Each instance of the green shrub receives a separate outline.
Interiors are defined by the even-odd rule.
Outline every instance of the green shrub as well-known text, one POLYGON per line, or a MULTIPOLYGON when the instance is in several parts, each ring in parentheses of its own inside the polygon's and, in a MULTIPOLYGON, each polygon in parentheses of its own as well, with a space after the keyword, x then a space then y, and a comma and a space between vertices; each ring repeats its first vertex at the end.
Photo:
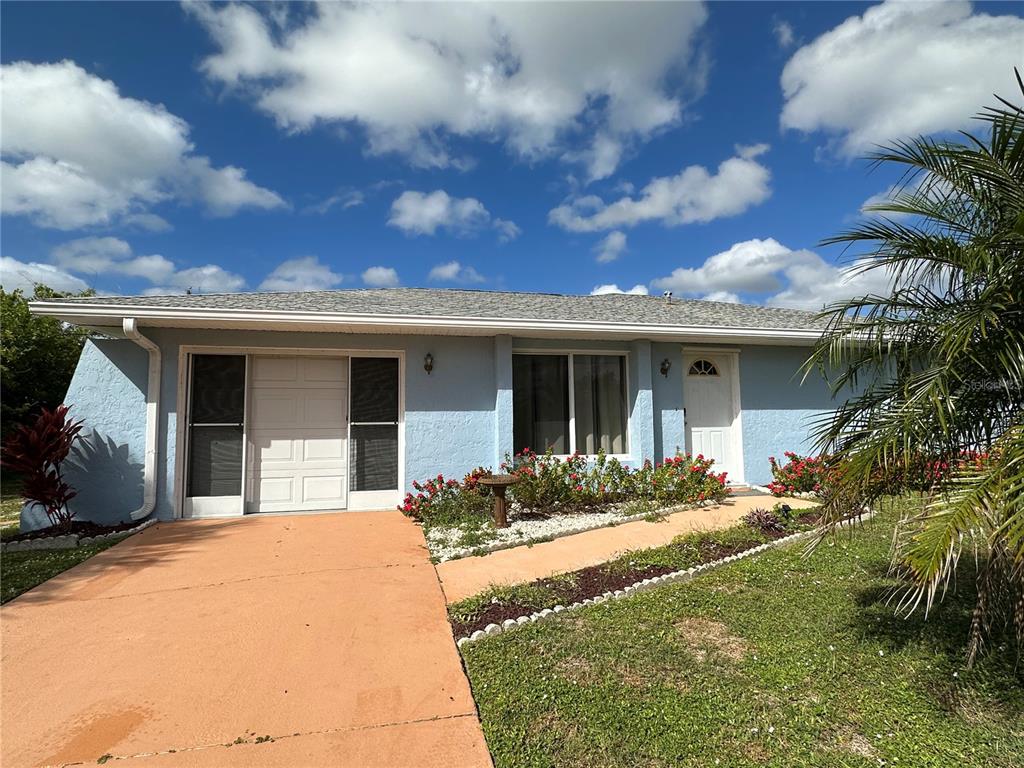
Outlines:
POLYGON ((457 526, 467 523, 479 523, 490 517, 492 506, 491 494, 488 488, 479 483, 480 478, 488 474, 488 470, 477 468, 465 476, 461 482, 454 479, 445 479, 442 474, 423 483, 416 481, 412 483, 415 492, 407 494, 399 510, 427 526, 457 526))
POLYGON ((668 458, 656 465, 648 461, 640 468, 630 469, 617 460, 600 453, 592 462, 578 453, 563 459, 548 452, 540 455, 525 449, 514 456, 507 456, 501 468, 518 478, 510 491, 511 499, 523 510, 549 512, 560 511, 571 512, 622 501, 652 501, 659 506, 720 501, 727 496, 726 473, 715 474, 711 470, 713 460, 685 455, 668 458))

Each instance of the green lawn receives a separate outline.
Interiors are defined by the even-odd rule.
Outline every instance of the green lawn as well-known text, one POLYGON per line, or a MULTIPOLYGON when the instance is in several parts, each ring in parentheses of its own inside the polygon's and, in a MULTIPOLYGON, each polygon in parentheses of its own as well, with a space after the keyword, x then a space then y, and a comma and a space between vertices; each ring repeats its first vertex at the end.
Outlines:
POLYGON ((800 544, 711 571, 689 583, 668 586, 465 645, 466 662, 489 745, 499 768, 510 766, 875 766, 879 765, 1019 767, 1024 748, 1024 684, 1006 648, 997 648, 973 670, 964 670, 962 653, 972 605, 971 574, 965 569, 960 576, 961 594, 950 596, 928 620, 896 618, 884 603, 892 518, 886 514, 850 538, 845 535, 805 558, 800 544))
POLYGON ((45 550, 10 553, 4 553, 0 561, 0 603, 5 603, 28 590, 117 543, 115 541, 63 550, 45 550))
POLYGON ((18 532, 20 512, 22 507, 22 501, 18 493, 17 478, 5 472, 0 483, 0 532, 10 535, 18 532))

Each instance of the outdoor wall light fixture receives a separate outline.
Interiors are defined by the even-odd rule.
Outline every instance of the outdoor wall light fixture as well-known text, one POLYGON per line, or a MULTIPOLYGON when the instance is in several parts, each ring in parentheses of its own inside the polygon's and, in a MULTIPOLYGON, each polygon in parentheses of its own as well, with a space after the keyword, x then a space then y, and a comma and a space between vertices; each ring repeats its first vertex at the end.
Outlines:
POLYGON ((434 360, 432 354, 428 352, 424 358, 424 369, 428 375, 432 372, 433 368, 434 360))
POLYGON ((667 378, 669 372, 671 367, 671 361, 667 358, 661 362, 660 371, 663 376, 667 378))

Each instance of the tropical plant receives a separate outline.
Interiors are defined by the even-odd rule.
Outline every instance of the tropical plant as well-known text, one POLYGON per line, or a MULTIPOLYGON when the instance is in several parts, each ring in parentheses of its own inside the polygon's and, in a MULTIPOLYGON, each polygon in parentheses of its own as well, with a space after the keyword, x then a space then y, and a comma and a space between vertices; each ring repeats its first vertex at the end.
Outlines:
MULTIPOLYGON (((899 142, 872 155, 873 164, 899 168, 904 175, 887 200, 869 207, 869 217, 850 230, 825 242, 868 247, 856 256, 854 272, 886 274, 892 287, 886 292, 837 303, 827 309, 828 328, 804 370, 822 369, 836 391, 853 390, 848 400, 817 426, 818 446, 842 472, 822 511, 826 530, 846 515, 892 494, 924 489, 918 511, 905 516, 895 538, 893 569, 905 582, 897 604, 904 610, 929 609, 953 578, 964 550, 978 552, 977 603, 966 656, 969 665, 1000 628, 1013 627, 1019 652, 1024 646, 1024 146, 1024 109, 998 96, 999 104, 976 115, 984 131, 948 140, 921 138, 899 142)), ((1024 98, 1024 82, 1017 72, 1017 83, 1024 98)))
POLYGON ((32 425, 18 425, 5 441, 0 461, 5 469, 19 473, 21 480, 21 495, 29 504, 43 507, 53 527, 69 530, 74 514, 67 505, 78 493, 63 479, 62 466, 82 428, 82 421, 72 421, 67 418, 69 407, 62 405, 51 411, 45 408, 32 425))

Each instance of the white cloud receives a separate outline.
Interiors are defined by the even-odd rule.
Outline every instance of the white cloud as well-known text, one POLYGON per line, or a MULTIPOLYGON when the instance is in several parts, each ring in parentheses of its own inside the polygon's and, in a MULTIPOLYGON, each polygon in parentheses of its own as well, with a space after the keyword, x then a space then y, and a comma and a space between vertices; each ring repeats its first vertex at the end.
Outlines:
POLYGON ((36 284, 42 284, 61 292, 81 292, 89 287, 86 282, 52 265, 32 262, 22 262, 11 257, 3 256, 0 260, 0 285, 7 291, 22 290, 29 294, 33 292, 36 284))
POLYGON ((440 282, 453 282, 467 284, 476 284, 485 282, 485 278, 471 266, 463 266, 459 261, 453 261, 433 266, 428 275, 428 280, 440 282))
POLYGON ((280 26, 264 9, 240 4, 186 4, 214 41, 218 50, 201 63, 206 77, 251 98, 286 131, 305 131, 320 123, 362 126, 371 153, 400 152, 416 165, 430 167, 458 166, 466 160, 451 149, 452 137, 478 137, 502 141, 514 155, 529 158, 564 153, 569 144, 589 147, 589 157, 578 156, 595 179, 612 173, 623 144, 642 140, 680 120, 686 99, 702 91, 707 69, 694 40, 708 13, 700 3, 404 4, 364 3, 324 3, 280 26))
POLYGON ((489 227, 495 227, 502 242, 513 239, 520 234, 519 227, 513 222, 498 218, 492 219, 491 215, 480 201, 472 197, 462 198, 453 197, 443 190, 436 190, 430 193, 408 190, 393 201, 388 225, 402 230, 409 235, 434 235, 440 228, 459 236, 472 236, 489 227))
POLYGON ((121 220, 151 228, 163 228, 167 222, 145 212, 149 206, 171 200, 200 202, 212 216, 230 215, 245 207, 270 208, 285 206, 278 194, 251 183, 242 169, 230 166, 215 169, 208 158, 194 153, 187 123, 160 105, 122 96, 113 82, 94 76, 71 61, 46 64, 15 62, 0 68, 0 95, 3 101, 0 125, 3 136, 3 181, 0 207, 4 213, 29 217, 38 225, 61 229, 111 224, 121 220))
POLYGON ((400 285, 399 277, 397 271, 392 267, 374 266, 365 270, 361 275, 363 282, 367 285, 374 287, 394 287, 400 285))
POLYGON ((509 242, 517 238, 521 233, 520 227, 512 221, 499 218, 493 219, 493 226, 498 233, 498 237, 501 242, 509 242))
POLYGON ((67 242, 54 248, 50 254, 57 265, 72 272, 94 275, 118 274, 146 279, 154 283, 162 283, 168 281, 175 272, 175 264, 161 255, 134 255, 132 248, 126 241, 113 237, 86 237, 67 242))
POLYGON ((627 195, 609 204, 594 195, 580 197, 549 211, 549 221, 569 231, 587 232, 634 226, 645 221, 657 221, 668 227, 738 215, 752 206, 762 203, 770 196, 770 171, 756 159, 769 148, 766 144, 737 147, 737 155, 722 162, 714 174, 701 166, 694 165, 684 168, 677 176, 653 178, 636 196, 627 195))
POLYGON ((769 305, 811 309, 818 309, 831 302, 873 292, 887 292, 890 285, 889 276, 879 271, 855 275, 851 269, 831 264, 810 250, 793 250, 771 238, 738 242, 727 250, 709 257, 701 266, 694 268, 677 268, 668 276, 656 279, 650 284, 655 288, 669 290, 682 295, 702 296, 708 300, 738 302, 740 292, 752 296, 751 300, 769 305))
POLYGON ((903 137, 969 127, 978 108, 993 102, 993 91, 1004 95, 1016 92, 1012 66, 1020 64, 1024 43, 1024 19, 1013 15, 995 16, 973 12, 970 2, 887 2, 870 8, 861 16, 853 16, 795 52, 783 71, 781 81, 785 102, 781 117, 781 126, 806 132, 824 131, 832 135, 839 153, 850 156, 903 137))
POLYGON ((777 42, 780 48, 788 48, 794 44, 795 40, 795 34, 792 25, 786 21, 780 20, 774 26, 773 31, 777 42))
POLYGON ((597 286, 591 291, 591 295, 625 294, 632 295, 648 295, 648 290, 645 285, 639 284, 635 285, 631 288, 624 290, 619 288, 617 284, 606 284, 597 286))
POLYGON ((705 301, 719 301, 728 304, 741 304, 742 302, 738 294, 733 293, 732 291, 713 291, 706 296, 700 297, 705 301))
POLYGON ((116 237, 97 237, 93 236, 72 240, 52 248, 51 258, 55 266, 44 265, 63 274, 77 273, 91 276, 95 283, 118 275, 142 279, 152 284, 142 292, 146 294, 178 293, 190 288, 196 293, 227 292, 240 290, 245 287, 245 279, 214 264, 179 269, 174 262, 161 255, 136 255, 128 242, 116 237))
POLYGON ((275 268, 259 286, 260 290, 271 291, 302 291, 327 290, 342 284, 343 276, 332 271, 328 265, 322 264, 316 256, 306 256, 284 261, 275 268))
POLYGON ((305 209, 305 212, 310 213, 325 214, 332 208, 337 207, 343 210, 362 205, 365 201, 365 197, 364 193, 358 190, 348 190, 330 196, 322 201, 305 209))
POLYGON ((627 248, 627 236, 622 231, 613 231, 606 236, 595 246, 596 260, 600 263, 607 263, 616 260, 624 253, 627 248))

